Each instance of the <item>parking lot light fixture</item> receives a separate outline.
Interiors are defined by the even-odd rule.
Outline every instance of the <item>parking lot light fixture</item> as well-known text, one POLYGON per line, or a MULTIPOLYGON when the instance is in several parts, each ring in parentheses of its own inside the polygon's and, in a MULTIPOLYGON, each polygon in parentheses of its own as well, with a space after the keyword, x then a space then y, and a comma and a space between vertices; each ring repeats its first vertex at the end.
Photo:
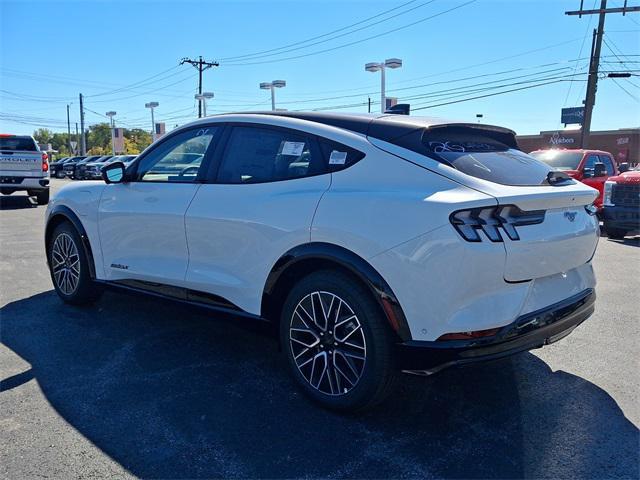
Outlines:
POLYGON ((116 114, 116 112, 114 111, 109 111, 104 114, 110 119, 111 138, 112 154, 112 155, 116 156, 115 155, 114 130, 115 126, 113 118, 116 114))
POLYGON ((270 90, 271 94, 272 111, 276 111, 275 102, 275 88, 282 88, 286 86, 286 80, 274 80, 271 82, 264 82, 260 83, 260 89, 270 90))
POLYGON ((150 102, 145 104, 145 108, 149 108, 151 111, 152 132, 151 130, 152 137, 152 142, 155 142, 156 138, 156 132, 154 116, 154 109, 159 106, 159 102, 150 102))
POLYGON ((207 99, 211 99, 215 97, 213 92, 204 92, 201 94, 195 94, 194 98, 203 104, 202 105, 203 117, 207 117, 206 108, 206 103, 207 99))
POLYGON ((385 79, 385 72, 386 68, 394 69, 402 67, 402 60, 398 58, 390 58, 381 63, 372 62, 365 64, 365 70, 369 72, 375 72, 380 71, 381 75, 381 113, 384 113, 386 109, 385 79))

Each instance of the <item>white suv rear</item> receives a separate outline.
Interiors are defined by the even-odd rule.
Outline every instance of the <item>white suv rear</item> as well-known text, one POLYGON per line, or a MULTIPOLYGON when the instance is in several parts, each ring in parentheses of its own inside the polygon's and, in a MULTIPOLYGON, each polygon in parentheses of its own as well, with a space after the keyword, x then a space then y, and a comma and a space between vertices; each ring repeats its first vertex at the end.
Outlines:
POLYGON ((381 401, 390 390, 397 371, 430 374, 446 367, 487 360, 542 346, 566 336, 593 312, 595 281, 591 263, 598 239, 598 223, 591 206, 597 193, 518 150, 513 131, 498 127, 392 115, 368 116, 309 113, 227 114, 203 119, 174 131, 144 151, 128 169, 118 161, 103 168, 104 182, 65 186, 47 210, 46 244, 53 282, 59 295, 69 303, 83 303, 97 298, 103 286, 131 289, 272 322, 279 330, 280 339, 295 378, 312 398, 334 409, 361 409, 381 401))
POLYGON ((7 134, 0 134, 0 193, 8 195, 18 191, 26 191, 29 196, 35 196, 39 205, 46 205, 49 200, 49 166, 47 153, 41 152, 33 137, 7 134))

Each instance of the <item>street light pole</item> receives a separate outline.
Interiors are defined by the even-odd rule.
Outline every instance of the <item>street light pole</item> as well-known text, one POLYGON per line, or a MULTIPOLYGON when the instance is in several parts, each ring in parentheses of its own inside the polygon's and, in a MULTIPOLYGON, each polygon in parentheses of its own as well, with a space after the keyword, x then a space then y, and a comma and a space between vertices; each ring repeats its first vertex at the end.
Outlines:
POLYGON ((370 72, 374 72, 381 71, 381 113, 384 113, 386 109, 386 79, 385 74, 386 68, 396 69, 402 67, 402 60, 397 58, 391 58, 379 63, 375 62, 366 63, 365 70, 370 72))
POLYGON ((111 135, 112 155, 116 156, 115 155, 115 151, 114 132, 114 122, 113 118, 116 114, 116 112, 114 111, 110 111, 105 113, 106 116, 110 118, 111 130, 111 135))
POLYGON ((152 132, 151 130, 152 138, 152 142, 155 142, 156 138, 156 132, 154 116, 154 109, 159 106, 159 102, 150 102, 145 104, 145 108, 149 108, 151 112, 152 132))
POLYGON ((282 88, 286 86, 286 81, 282 80, 275 80, 271 82, 266 82, 260 83, 260 89, 270 90, 271 95, 271 99, 272 111, 276 111, 275 100, 275 88, 282 88))
POLYGON ((209 99, 214 98, 214 93, 212 92, 204 92, 200 94, 195 94, 194 98, 195 98, 199 101, 199 105, 201 105, 201 109, 203 114, 203 118, 207 116, 206 107, 206 100, 209 99))

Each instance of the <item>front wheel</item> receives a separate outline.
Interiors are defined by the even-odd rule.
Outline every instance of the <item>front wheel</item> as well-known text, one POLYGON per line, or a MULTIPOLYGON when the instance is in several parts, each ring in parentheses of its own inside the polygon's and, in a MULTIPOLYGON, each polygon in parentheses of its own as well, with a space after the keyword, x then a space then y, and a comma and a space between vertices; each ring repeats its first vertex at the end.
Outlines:
POLYGON ((83 246, 80 236, 70 223, 64 222, 55 228, 48 245, 48 253, 50 273, 56 291, 63 301, 71 304, 80 305, 94 302, 103 291, 91 278, 89 267, 89 259, 83 246))
POLYGON ((392 335, 380 309, 367 289, 349 276, 337 271, 320 271, 307 276, 293 288, 284 304, 280 325, 281 340, 287 356, 288 363, 296 380, 312 399, 330 409, 346 411, 362 410, 373 406, 384 400, 391 390, 396 376, 394 365, 392 335))

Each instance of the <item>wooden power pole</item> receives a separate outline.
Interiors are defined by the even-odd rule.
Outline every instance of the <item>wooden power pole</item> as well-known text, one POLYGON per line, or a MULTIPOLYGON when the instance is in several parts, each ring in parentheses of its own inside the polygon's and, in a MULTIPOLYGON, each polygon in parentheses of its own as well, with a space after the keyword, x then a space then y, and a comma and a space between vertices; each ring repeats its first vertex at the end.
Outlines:
MULTIPOLYGON (((202 96, 202 75, 203 71, 209 68, 219 66, 219 62, 210 62, 204 61, 202 56, 199 56, 198 60, 194 60, 187 58, 183 58, 179 64, 182 65, 188 63, 195 67, 199 71, 198 94, 202 96)), ((198 101, 198 118, 202 118, 202 101, 198 101)))
POLYGON ((582 10, 584 0, 581 0, 580 10, 564 12, 567 15, 592 15, 599 14, 598 28, 594 30, 589 68, 589 72, 586 96, 584 102, 584 115, 581 133, 581 148, 588 148, 592 116, 596 95, 600 59, 605 20, 606 14, 617 13, 621 13, 624 15, 630 12, 640 12, 640 6, 627 6, 627 0, 624 1, 624 6, 619 8, 607 8, 607 0, 601 0, 600 8, 591 10, 582 10))

